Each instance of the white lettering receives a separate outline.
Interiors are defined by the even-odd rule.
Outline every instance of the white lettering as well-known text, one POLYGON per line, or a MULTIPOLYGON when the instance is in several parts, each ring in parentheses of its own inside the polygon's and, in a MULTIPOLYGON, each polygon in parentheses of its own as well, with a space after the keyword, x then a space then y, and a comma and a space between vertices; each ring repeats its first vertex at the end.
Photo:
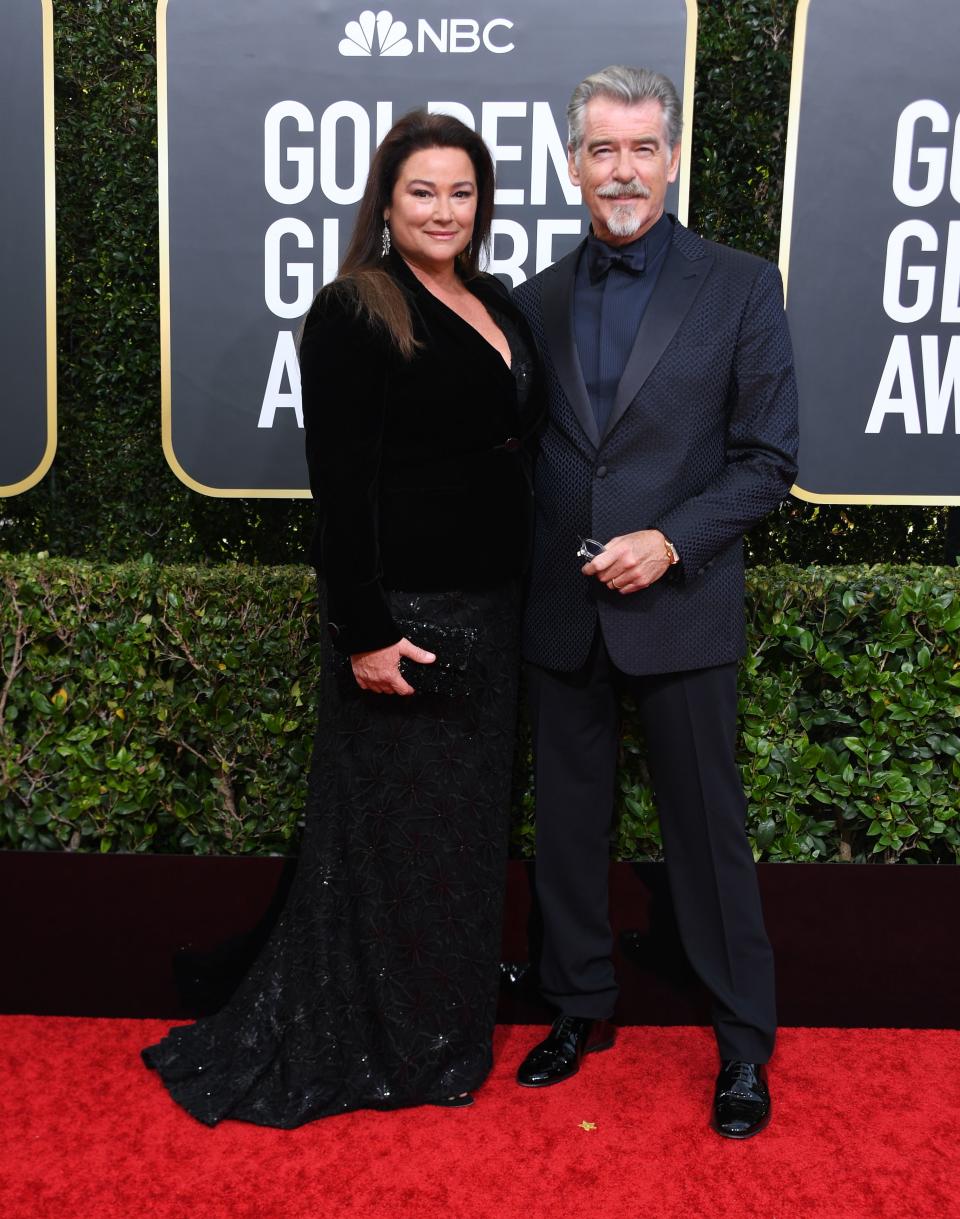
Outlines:
POLYGON ((960 116, 955 127, 950 181, 950 193, 955 201, 960 202, 960 116))
POLYGON ((306 106, 293 100, 286 100, 274 104, 266 113, 264 125, 264 176, 266 191, 275 201, 285 204, 295 204, 307 199, 313 189, 314 175, 314 156, 312 146, 292 146, 286 150, 286 162, 297 167, 296 181, 291 187, 285 187, 281 181, 281 156, 280 125, 286 118, 295 121, 299 133, 312 133, 314 129, 312 114, 306 106))
POLYGON ((920 335, 920 354, 922 367, 925 429, 921 423, 909 335, 902 334, 894 336, 866 427, 865 433, 879 433, 887 415, 901 415, 905 433, 940 435, 944 433, 951 402, 954 410, 954 432, 960 436, 960 335, 952 335, 941 372, 940 335, 920 335), (900 396, 893 396, 899 382, 900 396))
POLYGON ((334 103, 325 110, 321 118, 319 138, 321 190, 328 200, 334 204, 347 205, 358 202, 361 198, 369 166, 370 138, 370 119, 365 109, 356 102, 344 100, 334 103), (337 130, 341 119, 353 125, 353 172, 351 184, 341 188, 336 179, 337 157, 337 130))
POLYGON ((439 53, 472 53, 478 51, 482 45, 493 54, 504 54, 516 49, 513 42, 494 42, 493 32, 500 29, 512 30, 515 24, 507 18, 495 18, 486 23, 482 30, 478 22, 471 18, 442 18, 439 22, 439 28, 434 28, 426 19, 420 18, 417 23, 417 51, 422 54, 427 48, 428 42, 439 53))
POLYGON ((497 18, 490 21, 484 28, 482 37, 484 45, 489 51, 497 54, 511 52, 516 45, 512 42, 505 44, 496 44, 492 41, 491 32, 495 27, 513 29, 513 22, 504 18, 497 18))
POLYGON ((940 320, 945 324, 960 322, 960 221, 954 220, 949 222, 944 267, 944 278, 940 320))
MULTIPOLYGON (((519 161, 523 153, 520 145, 498 145, 498 122, 504 118, 522 118, 526 116, 528 105, 524 102, 484 102, 482 106, 482 124, 481 133, 496 164, 505 161, 519 161)), ((496 206, 515 206, 524 204, 524 191, 519 189, 496 188, 494 201, 496 206)))
MULTIPOLYGON (((356 203, 362 195, 372 149, 382 141, 394 118, 394 102, 383 100, 364 106, 352 100, 338 100, 315 116, 302 104, 288 99, 273 106, 265 120, 265 170, 270 198, 302 202, 313 193, 329 208, 307 221, 288 215, 271 223, 264 237, 264 300, 276 318, 294 319, 306 313, 317 287, 335 278, 342 258, 340 208, 356 203), (318 131, 312 146, 296 144, 288 120, 301 132, 318 131), (315 251, 310 259, 296 256, 298 251, 315 251), (296 183, 292 183, 290 165, 296 168, 296 183)), ((559 238, 561 254, 581 230, 579 190, 569 182, 563 138, 548 101, 486 101, 478 112, 459 101, 437 100, 426 103, 430 114, 450 114, 482 134, 502 175, 506 164, 518 162, 513 185, 497 189, 495 199, 499 207, 529 204, 554 211, 552 217, 531 217, 525 225, 500 219, 493 225, 492 238, 497 254, 490 259, 490 269, 516 284, 553 263, 559 238), (523 161, 530 157, 529 179, 523 161), (568 208, 577 208, 576 219, 568 208)), ((900 262, 891 256, 890 281, 899 289, 897 274, 916 281, 924 291, 926 267, 908 268, 899 246, 900 262)), ((951 279, 951 310, 960 311, 960 267, 951 279)), ((452 27, 452 18, 439 25, 445 38, 452 27)), ((916 306, 900 306, 896 290, 892 296, 901 313, 916 306)), ((960 231, 953 244, 960 256, 960 231)), ((463 39, 462 22, 456 36, 463 39)))
POLYGON ((333 280, 337 274, 340 262, 339 239, 339 231, 340 223, 339 218, 324 218, 322 224, 322 283, 325 285, 333 280))
POLYGON ((418 40, 417 47, 419 54, 424 52, 427 37, 440 52, 447 52, 447 19, 441 19, 439 34, 435 32, 425 19, 419 19, 418 24, 418 40))
POLYGON ((888 241, 883 293, 883 307, 888 316, 897 322, 912 323, 926 316, 932 306, 935 286, 936 270, 931 266, 913 266, 906 270, 906 279, 917 283, 916 299, 912 305, 904 304, 901 299, 901 289, 903 277, 904 247, 907 240, 914 239, 919 240, 921 249, 928 252, 937 251, 939 242, 936 230, 928 222, 917 220, 909 220, 897 225, 891 233, 888 241))
MULTIPOLYGON (((904 108, 898 121, 892 185, 894 193, 898 200, 908 206, 915 207, 925 206, 937 199, 943 189, 947 153, 944 147, 923 147, 915 149, 917 120, 928 120, 934 133, 946 133, 950 126, 949 114, 943 105, 933 99, 919 99, 904 108), (913 187, 910 182, 911 169, 915 163, 928 166, 925 180, 921 186, 913 187)), ((954 193, 954 197, 960 201, 960 194, 954 193)))
POLYGON ((940 376, 939 335, 923 335, 921 339, 921 345, 926 421, 926 429, 928 434, 942 434, 951 400, 954 404, 954 432, 960 435, 960 407, 957 402, 960 397, 960 336, 955 335, 951 337, 943 372, 942 381, 940 376))
POLYGON ((908 335, 896 335, 893 339, 877 392, 865 430, 866 433, 879 433, 886 414, 898 414, 903 416, 905 433, 918 435, 921 430, 908 335), (896 398, 891 395, 898 380, 903 397, 896 398))
POLYGON ((523 225, 516 221, 495 218, 491 227, 491 255, 487 270, 492 274, 500 273, 510 276, 514 288, 526 279, 523 265, 528 255, 529 247, 528 237, 523 225), (497 237, 503 237, 512 242, 512 253, 506 257, 496 257, 497 237))
POLYGON ((544 206, 547 200, 547 164, 548 156, 552 163, 555 175, 563 191, 565 202, 572 207, 578 205, 581 200, 580 188, 570 182, 567 170, 567 151, 565 142, 557 128, 550 104, 542 101, 533 102, 531 146, 531 173, 530 204, 536 206, 544 206))
POLYGON ((292 237, 296 239, 298 249, 313 249, 313 231, 302 221, 295 218, 284 218, 271 223, 265 235, 264 265, 265 273, 265 299, 267 306, 275 316, 288 319, 300 316, 306 312, 314 296, 312 262, 292 262, 282 265, 281 250, 281 240, 285 237, 292 237), (281 280, 288 276, 298 282, 297 295, 293 301, 285 302, 281 294, 281 280))
POLYGON ((479 28, 478 22, 472 19, 464 18, 452 18, 449 23, 450 34, 449 49, 451 53, 470 53, 478 50, 480 45, 479 28))
POLYGON ((258 428, 273 428, 277 410, 290 408, 294 411, 298 429, 303 427, 300 373, 293 333, 289 331, 279 332, 258 422, 258 428), (290 389, 283 391, 285 376, 290 389))

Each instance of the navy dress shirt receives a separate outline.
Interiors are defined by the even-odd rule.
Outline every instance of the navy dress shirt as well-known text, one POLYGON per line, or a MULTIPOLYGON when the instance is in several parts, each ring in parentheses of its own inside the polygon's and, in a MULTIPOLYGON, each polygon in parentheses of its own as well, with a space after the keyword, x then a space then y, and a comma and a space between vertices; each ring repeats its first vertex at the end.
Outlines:
POLYGON ((672 233, 672 221, 665 212, 643 237, 624 246, 612 247, 601 241, 590 231, 579 260, 575 278, 573 302, 574 333, 584 380, 602 438, 615 398, 616 391, 634 343, 640 323, 651 297, 668 250, 672 233))

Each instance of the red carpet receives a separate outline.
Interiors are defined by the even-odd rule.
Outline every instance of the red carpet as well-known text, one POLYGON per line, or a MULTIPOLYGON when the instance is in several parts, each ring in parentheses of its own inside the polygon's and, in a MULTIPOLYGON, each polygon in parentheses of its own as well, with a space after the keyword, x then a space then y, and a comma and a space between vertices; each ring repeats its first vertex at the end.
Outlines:
POLYGON ((772 1126, 750 1142, 721 1141, 706 1127, 715 1053, 711 1034, 701 1029, 626 1028, 615 1051, 592 1056, 574 1081, 538 1093, 520 1089, 511 1080, 516 1064, 542 1031, 518 1026, 498 1030, 496 1071, 470 1110, 424 1108, 389 1114, 353 1113, 285 1133, 231 1122, 209 1131, 177 1109, 137 1053, 168 1027, 163 1021, 0 1017, 0 1216, 4 1219, 193 1219, 420 1219, 424 1217, 549 1219, 899 1219, 960 1217, 960 1031, 784 1030, 771 1076, 775 1106, 772 1126))

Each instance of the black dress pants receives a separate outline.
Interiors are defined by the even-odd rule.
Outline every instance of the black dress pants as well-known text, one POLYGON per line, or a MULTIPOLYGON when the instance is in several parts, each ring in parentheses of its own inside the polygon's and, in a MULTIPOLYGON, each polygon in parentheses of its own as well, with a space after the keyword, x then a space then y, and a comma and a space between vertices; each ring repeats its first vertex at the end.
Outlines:
POLYGON ((585 667, 570 674, 528 666, 536 784, 536 886, 545 929, 540 967, 544 996, 566 1014, 596 1019, 612 1017, 617 995, 608 904, 609 843, 614 807, 619 731, 619 694, 628 689, 637 702, 647 743, 649 768, 662 830, 668 877, 681 937, 692 965, 713 996, 713 1020, 721 1059, 767 1062, 772 1054, 776 1027, 773 955, 764 927, 755 865, 745 830, 746 803, 734 752, 737 720, 736 664, 668 674, 635 677, 623 674, 611 662, 599 630, 585 667))

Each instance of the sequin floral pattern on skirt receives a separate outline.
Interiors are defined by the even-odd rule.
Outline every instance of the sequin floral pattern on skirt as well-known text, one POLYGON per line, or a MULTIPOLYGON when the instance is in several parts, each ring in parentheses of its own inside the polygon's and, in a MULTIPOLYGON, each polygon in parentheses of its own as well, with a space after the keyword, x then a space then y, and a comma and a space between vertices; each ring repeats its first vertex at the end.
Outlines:
POLYGON ((487 679, 463 698, 426 694, 403 697, 369 694, 341 699, 333 676, 332 649, 324 644, 319 713, 300 859, 288 901, 261 956, 227 1005, 216 1015, 174 1030, 143 1054, 148 1065, 157 1069, 174 1098, 199 1120, 212 1125, 227 1117, 288 1129, 319 1117, 359 1108, 392 1108, 438 1100, 480 1086, 491 1067, 490 1050, 495 1014, 509 798, 516 719, 518 589, 514 583, 489 592, 391 593, 393 615, 477 629, 476 657, 487 679))

